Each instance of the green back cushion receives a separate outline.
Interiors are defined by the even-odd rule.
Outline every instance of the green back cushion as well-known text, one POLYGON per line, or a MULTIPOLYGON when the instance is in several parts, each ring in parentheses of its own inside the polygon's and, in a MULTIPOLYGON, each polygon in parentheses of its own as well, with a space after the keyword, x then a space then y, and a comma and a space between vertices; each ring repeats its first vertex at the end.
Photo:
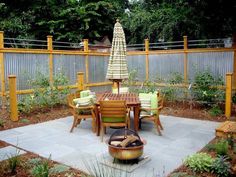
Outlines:
POLYGON ((125 122, 125 117, 102 117, 101 116, 102 122, 109 123, 120 123, 125 122))
POLYGON ((90 95, 91 91, 89 90, 83 90, 85 91, 81 91, 80 94, 80 98, 86 97, 90 95))
POLYGON ((93 104, 94 102, 94 96, 90 95, 90 96, 79 98, 73 99, 73 102, 77 107, 82 106, 89 106, 93 104))
MULTIPOLYGON (((156 109, 158 107, 157 92, 153 92, 155 93, 139 93, 139 97, 141 102, 142 100, 143 99, 150 99, 151 101, 151 109, 156 109)), ((150 111, 154 114, 158 113, 157 112, 157 110, 150 111)), ((141 103, 142 105, 142 102, 141 103)))

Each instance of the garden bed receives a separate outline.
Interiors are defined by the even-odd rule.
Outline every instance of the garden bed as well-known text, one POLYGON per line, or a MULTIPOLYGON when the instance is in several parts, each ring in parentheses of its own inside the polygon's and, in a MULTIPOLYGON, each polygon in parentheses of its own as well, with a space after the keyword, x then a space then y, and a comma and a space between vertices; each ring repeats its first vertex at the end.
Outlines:
MULTIPOLYGON (((227 141, 217 137, 211 141, 200 151, 199 152, 201 153, 205 153, 209 155, 213 158, 219 157, 219 154, 216 154, 220 152, 221 153, 220 156, 223 157, 227 157, 227 162, 229 162, 230 166, 229 170, 231 171, 231 174, 228 175, 228 177, 232 177, 236 175, 236 142, 234 142, 234 148, 230 147, 227 141), (223 141, 227 142, 227 148, 225 148, 222 144, 217 146, 216 149, 213 148, 216 143, 221 141, 223 141), (228 149, 226 150, 223 149, 228 149)), ((217 175, 210 170, 210 172, 204 172, 206 171, 198 172, 194 172, 191 168, 184 164, 181 165, 181 166, 168 175, 168 177, 227 177, 227 175, 226 174, 222 175, 222 174, 217 176, 217 175)), ((218 166, 219 170, 222 171, 221 167, 223 166, 218 166)), ((203 163, 199 161, 199 165, 201 165, 203 163)))
MULTIPOLYGON (((25 153, 27 154, 20 155, 16 157, 13 157, 12 160, 5 160, 0 162, 0 177, 25 177, 42 176, 46 176, 47 173, 49 173, 51 177, 78 177, 87 176, 82 172, 76 169, 58 163, 49 159, 46 159, 39 156, 33 153, 29 152, 25 153), (16 163, 16 167, 13 171, 13 166, 9 166, 9 164, 14 164, 15 161, 16 163)), ((0 145, 5 144, 3 145, 8 145, 8 144, 2 141, 0 141, 0 145)))
MULTIPOLYGON (((8 110, 4 109, 0 109, 0 131, 17 127, 43 122, 56 119, 65 117, 71 115, 68 106, 64 105, 59 105, 52 108, 49 108, 39 109, 27 114, 20 114, 19 117, 20 120, 17 122, 13 122, 10 120, 10 116, 8 110)), ((226 117, 222 114, 218 116, 211 116, 208 110, 207 110, 199 105, 197 105, 193 106, 191 110, 189 104, 185 102, 184 102, 166 102, 162 111, 161 114, 165 115, 169 115, 186 118, 190 118, 204 120, 218 121, 221 122, 226 120, 226 117)))
POLYGON ((65 105, 59 105, 52 108, 48 108, 40 109, 34 111, 28 114, 23 114, 23 113, 19 115, 19 120, 18 122, 14 122, 10 120, 10 116, 8 110, 4 109, 0 109, 0 120, 2 123, 0 126, 0 131, 13 128, 27 125, 32 124, 43 122, 56 119, 65 117, 71 115, 69 112, 69 108, 65 105))

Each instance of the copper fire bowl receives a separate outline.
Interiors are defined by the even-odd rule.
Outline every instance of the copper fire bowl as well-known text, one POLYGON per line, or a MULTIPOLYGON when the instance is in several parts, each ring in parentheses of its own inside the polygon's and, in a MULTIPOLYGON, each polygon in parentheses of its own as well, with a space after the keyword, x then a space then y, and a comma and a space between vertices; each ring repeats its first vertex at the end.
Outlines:
POLYGON ((131 160, 136 159, 143 155, 143 145, 139 146, 125 148, 113 146, 114 145, 108 145, 110 155, 114 158, 116 159, 123 160, 131 160))

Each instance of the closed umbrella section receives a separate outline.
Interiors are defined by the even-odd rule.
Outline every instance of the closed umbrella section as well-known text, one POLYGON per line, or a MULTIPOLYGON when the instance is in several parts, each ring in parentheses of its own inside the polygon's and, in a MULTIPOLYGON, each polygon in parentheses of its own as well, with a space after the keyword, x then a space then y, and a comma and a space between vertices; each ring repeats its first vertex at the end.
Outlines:
POLYGON ((125 35, 122 27, 118 19, 114 27, 112 44, 110 56, 109 61, 106 78, 112 81, 117 83, 118 87, 118 95, 119 93, 119 84, 122 80, 127 79, 128 79, 128 72, 126 56, 126 44, 125 35))

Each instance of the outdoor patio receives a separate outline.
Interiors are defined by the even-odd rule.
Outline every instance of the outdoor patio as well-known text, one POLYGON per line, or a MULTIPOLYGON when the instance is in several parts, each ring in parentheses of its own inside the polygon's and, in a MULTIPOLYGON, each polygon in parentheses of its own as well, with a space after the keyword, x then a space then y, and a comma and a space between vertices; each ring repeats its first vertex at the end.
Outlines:
MULTIPOLYGON (((73 118, 71 117, 64 118, 42 123, 2 131, 0 135, 0 139, 28 151, 33 152, 48 159, 51 153, 51 159, 86 172, 87 172, 87 164, 92 164, 99 163, 106 158, 108 153, 108 149, 105 142, 101 142, 100 137, 96 136, 91 130, 91 124, 90 120, 83 121, 78 127, 74 129, 73 133, 69 133, 73 118)), ((144 148, 144 156, 149 156, 151 160, 139 166, 129 174, 132 176, 139 177, 156 175, 157 176, 165 176, 176 168, 180 166, 184 158, 189 155, 195 153, 205 146, 208 142, 214 138, 215 128, 220 124, 216 122, 205 121, 167 116, 160 115, 162 116, 160 117, 164 127, 163 136, 158 136, 152 123, 143 123, 141 132, 140 130, 138 135, 147 140, 147 144, 144 148)), ((108 136, 115 130, 108 129, 105 139, 108 139, 108 136)), ((0 158, 4 156, 6 151, 0 151, 0 158)), ((126 170, 123 168, 122 173, 126 170)))

